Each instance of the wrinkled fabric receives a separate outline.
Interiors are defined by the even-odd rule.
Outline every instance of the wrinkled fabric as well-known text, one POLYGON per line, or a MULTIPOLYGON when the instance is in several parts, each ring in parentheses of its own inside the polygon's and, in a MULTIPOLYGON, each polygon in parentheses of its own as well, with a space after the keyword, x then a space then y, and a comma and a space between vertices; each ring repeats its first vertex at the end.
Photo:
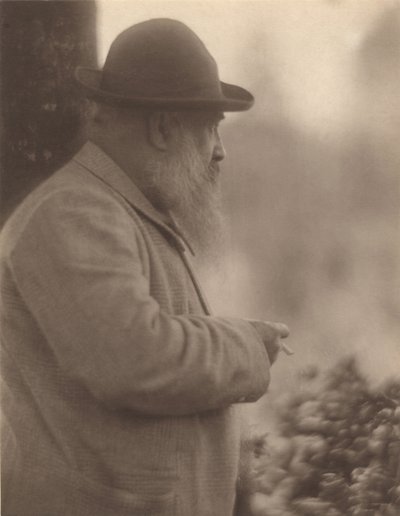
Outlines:
POLYGON ((269 362, 263 344, 252 326, 243 320, 212 317, 187 257, 186 245, 117 165, 95 145, 88 142, 72 161, 34 191, 13 214, 1 234, 1 317, 3 388, 3 516, 181 516, 232 515, 239 458, 239 429, 236 417, 237 402, 257 400, 266 390, 269 380, 269 362))

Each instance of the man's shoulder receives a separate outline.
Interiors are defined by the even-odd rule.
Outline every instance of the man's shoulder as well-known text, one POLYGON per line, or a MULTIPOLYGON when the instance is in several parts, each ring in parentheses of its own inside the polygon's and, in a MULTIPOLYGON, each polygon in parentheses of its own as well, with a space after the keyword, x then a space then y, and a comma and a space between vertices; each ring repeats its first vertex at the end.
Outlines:
POLYGON ((32 190, 16 208, 10 217, 10 220, 23 218, 27 216, 50 198, 54 196, 59 196, 60 192, 71 191, 84 192, 88 194, 95 193, 97 189, 104 190, 103 185, 91 174, 87 171, 73 158, 72 159, 32 190))
MULTIPOLYGON (((122 214, 126 213, 125 208, 121 209, 122 199, 106 184, 77 160, 79 153, 26 196, 26 197, 10 216, 1 232, 2 248, 8 249, 18 239, 28 226, 35 228, 35 220, 40 218, 41 222, 46 221, 46 216, 37 217, 42 214, 53 217, 59 214, 61 218, 67 211, 73 212, 75 207, 82 207, 89 211, 97 206, 97 218, 102 212, 107 213, 114 207, 119 210, 122 214)), ((48 220, 49 225, 52 220, 48 220)))

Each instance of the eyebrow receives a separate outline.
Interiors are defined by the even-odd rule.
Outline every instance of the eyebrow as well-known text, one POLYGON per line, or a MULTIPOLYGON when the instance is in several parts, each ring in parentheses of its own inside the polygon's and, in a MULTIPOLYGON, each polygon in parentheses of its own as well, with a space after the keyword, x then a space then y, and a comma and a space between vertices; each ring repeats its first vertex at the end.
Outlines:
POLYGON ((218 123, 224 119, 225 119, 225 116, 223 112, 209 112, 204 114, 203 113, 204 118, 201 118, 206 122, 204 123, 209 123, 213 124, 218 123))
POLYGON ((217 123, 225 119, 225 116, 223 112, 218 112, 209 117, 209 122, 213 123, 217 123))

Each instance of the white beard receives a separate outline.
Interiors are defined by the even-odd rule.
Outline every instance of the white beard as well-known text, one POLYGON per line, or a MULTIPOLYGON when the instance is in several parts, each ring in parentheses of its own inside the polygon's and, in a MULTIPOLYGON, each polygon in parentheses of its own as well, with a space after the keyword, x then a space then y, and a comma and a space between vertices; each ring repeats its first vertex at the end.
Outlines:
POLYGON ((171 214, 184 235, 200 258, 209 261, 216 259, 219 255, 223 238, 223 219, 221 207, 221 196, 218 163, 206 164, 200 155, 193 137, 189 134, 184 134, 182 140, 179 151, 174 155, 167 156, 163 159, 148 162, 146 168, 146 183, 144 187, 144 193, 158 210, 171 214))

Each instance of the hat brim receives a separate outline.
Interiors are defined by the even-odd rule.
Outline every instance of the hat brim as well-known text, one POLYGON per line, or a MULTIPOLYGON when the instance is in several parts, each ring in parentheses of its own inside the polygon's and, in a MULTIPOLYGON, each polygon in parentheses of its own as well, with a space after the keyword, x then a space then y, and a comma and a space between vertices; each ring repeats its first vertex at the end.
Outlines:
POLYGON ((84 67, 78 67, 75 71, 75 77, 77 81, 86 91, 86 95, 103 102, 121 105, 132 106, 156 107, 165 109, 174 110, 194 109, 217 110, 225 112, 235 112, 244 111, 250 109, 254 103, 254 98, 252 94, 243 88, 220 81, 222 93, 220 97, 207 99, 199 97, 188 98, 156 97, 126 97, 103 90, 100 86, 102 71, 84 67))

